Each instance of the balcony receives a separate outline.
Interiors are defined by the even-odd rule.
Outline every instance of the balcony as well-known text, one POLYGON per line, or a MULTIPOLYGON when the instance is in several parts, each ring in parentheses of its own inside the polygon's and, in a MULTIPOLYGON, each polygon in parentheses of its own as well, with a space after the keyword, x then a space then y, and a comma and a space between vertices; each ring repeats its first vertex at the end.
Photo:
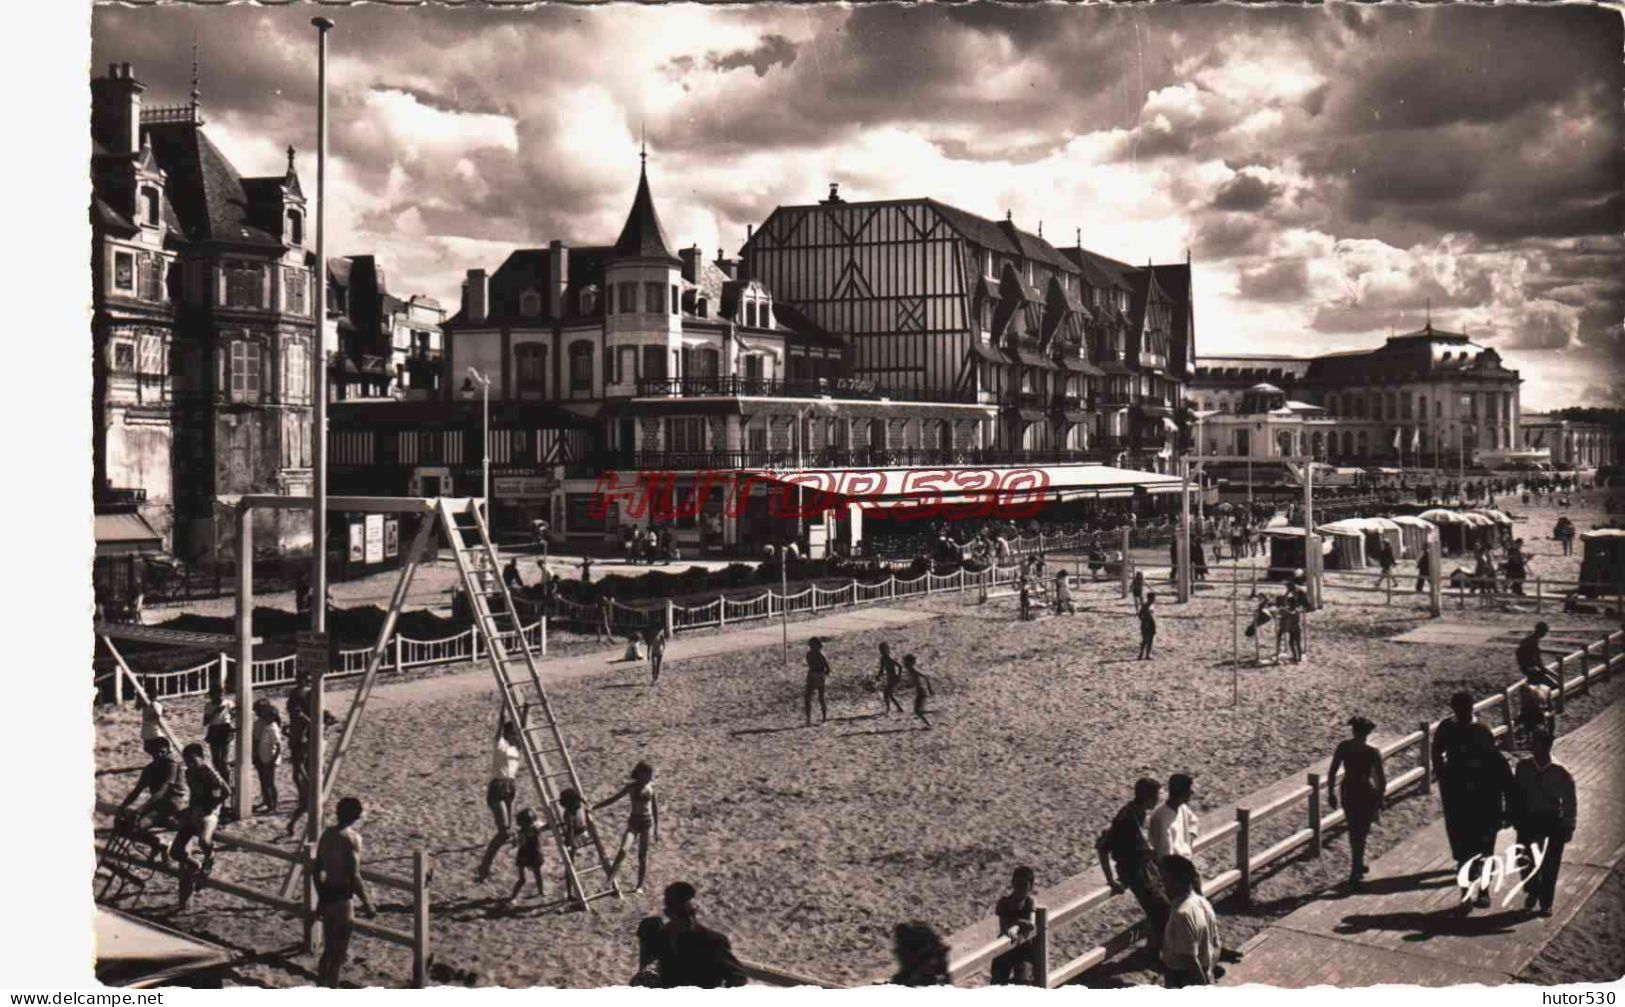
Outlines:
POLYGON ((1065 393, 1057 393, 1052 396, 1051 405, 1052 410, 1061 412, 1087 409, 1085 399, 1081 396, 1065 393))
MULTIPOLYGON (((1021 451, 920 448, 874 449, 822 448, 804 453, 802 469, 955 466, 1029 465, 1098 462, 1103 458, 1099 448, 1087 450, 1068 449, 1021 451)), ((594 456, 593 463, 567 473, 573 477, 591 476, 602 470, 677 472, 759 470, 796 471, 797 454, 793 451, 774 451, 621 452, 594 456)))
POLYGON ((1041 393, 1023 391, 1016 394, 1014 403, 1021 408, 1042 409, 1047 405, 1046 396, 1041 393))
POLYGON ((674 378, 638 379, 636 383, 638 397, 695 397, 718 396, 780 398, 811 398, 823 396, 839 399, 889 400, 919 402, 975 402, 975 393, 943 389, 909 390, 890 389, 860 378, 806 378, 774 379, 734 375, 717 375, 674 378))
POLYGON ((1116 434, 1095 436, 1092 441, 1096 449, 1103 452, 1119 452, 1128 450, 1130 446, 1129 440, 1124 436, 1116 434))
POLYGON ((146 502, 147 492, 144 488, 132 488, 103 486, 97 490, 94 496, 94 510, 106 513, 125 511, 134 511, 146 502))
POLYGON ((1108 390, 1103 390, 1096 393, 1095 400, 1097 408, 1108 409, 1114 409, 1125 408, 1133 404, 1134 400, 1132 394, 1126 391, 1108 390))

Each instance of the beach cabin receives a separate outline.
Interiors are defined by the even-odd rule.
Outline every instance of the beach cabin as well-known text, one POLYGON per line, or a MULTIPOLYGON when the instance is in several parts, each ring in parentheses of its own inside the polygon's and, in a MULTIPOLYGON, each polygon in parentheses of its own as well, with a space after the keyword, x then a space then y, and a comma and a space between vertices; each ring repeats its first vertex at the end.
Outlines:
POLYGON ((1583 550, 1582 557, 1580 593, 1588 598, 1618 597, 1625 593, 1625 529, 1609 528, 1587 531, 1580 535, 1583 550))
MULTIPOLYGON (((1289 527, 1276 527, 1263 530, 1269 549, 1269 565, 1265 580, 1274 581, 1291 581, 1297 572, 1305 568, 1305 544, 1306 534, 1303 528, 1289 527)), ((1331 547, 1324 537, 1321 542, 1323 558, 1328 555, 1331 547)))
POLYGON ((1426 553, 1429 534, 1434 525, 1420 518, 1410 515, 1394 515, 1386 519, 1399 528, 1404 551, 1396 554, 1405 559, 1416 559, 1426 553))
POLYGON ((1358 519, 1349 519, 1318 526, 1316 531, 1328 546, 1326 553, 1326 570, 1359 570, 1366 566, 1366 537, 1358 519))

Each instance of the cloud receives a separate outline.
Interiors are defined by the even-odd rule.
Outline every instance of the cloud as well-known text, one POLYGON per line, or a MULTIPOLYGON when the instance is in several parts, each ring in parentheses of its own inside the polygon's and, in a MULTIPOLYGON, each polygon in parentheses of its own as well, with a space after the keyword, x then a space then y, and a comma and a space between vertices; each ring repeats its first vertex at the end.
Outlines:
MULTIPOLYGON (((1132 262, 1194 254, 1201 351, 1354 349, 1421 322, 1427 311, 1503 349, 1526 373, 1525 402, 1613 386, 1596 378, 1619 371, 1625 288, 1622 29, 1616 12, 1578 7, 964 5, 944 6, 615 5, 524 9, 344 7, 332 39, 330 230, 338 250, 381 255, 394 288, 454 300, 462 273, 557 237, 578 244, 611 241, 632 198, 640 133, 650 139, 649 177, 673 241, 731 249, 778 205, 816 200, 834 180, 849 199, 933 196, 996 219, 1009 209, 1019 223, 1132 262)), ((94 63, 132 61, 152 103, 183 102, 190 85, 192 36, 197 33, 209 132, 247 175, 280 172, 287 144, 297 145, 307 189, 313 188, 314 37, 303 7, 95 7, 92 14, 94 63)))
POLYGON ((764 77, 773 66, 789 67, 796 61, 797 45, 781 34, 769 34, 763 38, 760 45, 748 50, 734 50, 724 54, 711 56, 707 61, 713 69, 723 71, 745 67, 751 68, 757 77, 764 77))

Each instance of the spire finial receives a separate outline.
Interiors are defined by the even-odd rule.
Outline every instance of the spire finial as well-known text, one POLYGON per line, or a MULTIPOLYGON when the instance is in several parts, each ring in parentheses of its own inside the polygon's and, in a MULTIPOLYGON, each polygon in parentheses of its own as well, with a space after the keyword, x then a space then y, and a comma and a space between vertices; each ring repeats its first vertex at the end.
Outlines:
POLYGON ((1037 234, 1038 238, 1043 236, 1043 222, 1041 219, 1038 221, 1037 234))
POLYGON ((1081 249, 1081 227, 1077 227, 1075 230, 1075 238, 1077 246, 1081 249))
POLYGON ((200 87, 199 50, 197 33, 194 28, 194 36, 192 46, 192 69, 190 99, 190 106, 195 111, 200 105, 200 87))
POLYGON ((1431 298, 1429 297, 1425 300, 1426 308, 1426 329, 1431 333, 1431 298))
POLYGON ((1007 207, 1006 214, 1006 222, 1012 221, 1012 210, 1007 207))
POLYGON ((640 119, 640 165, 646 168, 647 157, 646 134, 646 125, 644 120, 640 119))
POLYGON ((295 173, 295 166, 296 148, 291 144, 286 148, 287 160, 287 170, 289 174, 295 173))

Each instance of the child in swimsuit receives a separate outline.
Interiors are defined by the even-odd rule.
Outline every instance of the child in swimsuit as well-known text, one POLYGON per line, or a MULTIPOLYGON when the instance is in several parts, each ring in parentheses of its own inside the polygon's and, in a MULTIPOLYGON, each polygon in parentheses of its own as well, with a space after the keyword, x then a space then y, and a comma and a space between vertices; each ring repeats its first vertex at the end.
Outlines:
POLYGON ((523 808, 516 817, 518 829, 516 862, 517 876, 515 885, 507 900, 511 903, 518 898, 523 888, 526 872, 530 872, 535 881, 539 897, 546 897, 541 871, 542 862, 541 829, 533 811, 523 808))
POLYGON ((594 805, 592 810, 596 811, 616 802, 624 796, 629 799, 630 807, 628 822, 610 873, 616 874, 624 860, 629 842, 636 835, 639 861, 637 881, 633 891, 639 893, 643 892, 646 876, 649 845, 659 839, 659 823, 658 804, 653 785, 654 769, 647 762, 639 762, 632 771, 631 781, 609 798, 594 805))
POLYGON ((928 730, 932 727, 927 717, 925 705, 927 697, 931 694, 930 678, 918 669, 913 654, 904 655, 903 662, 904 672, 908 675, 915 690, 915 697, 913 707, 913 715, 922 721, 928 730))
MULTIPOLYGON (((588 827, 583 802, 578 792, 572 788, 565 788, 558 796, 560 826, 565 846, 573 864, 576 851, 583 847, 588 839, 588 827)), ((571 896, 577 895, 572 884, 571 896)))
POLYGON ((883 701, 883 715, 889 716, 894 707, 899 714, 906 713, 895 696, 895 692, 901 677, 901 668, 898 662, 891 656, 888 643, 881 642, 879 646, 879 667, 875 678, 881 685, 883 701))

